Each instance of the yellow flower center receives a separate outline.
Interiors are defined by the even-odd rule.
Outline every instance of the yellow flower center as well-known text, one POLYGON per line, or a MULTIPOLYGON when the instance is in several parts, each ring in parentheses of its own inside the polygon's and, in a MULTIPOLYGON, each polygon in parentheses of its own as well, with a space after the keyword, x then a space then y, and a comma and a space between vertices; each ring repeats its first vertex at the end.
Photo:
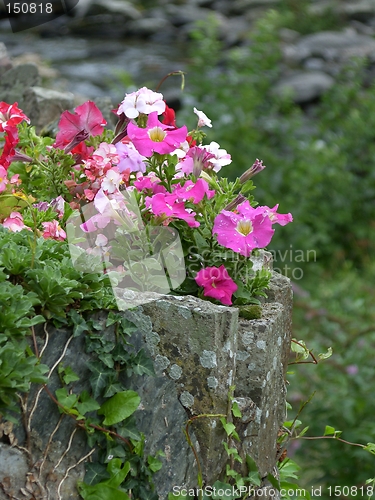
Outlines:
POLYGON ((236 229, 239 233, 245 236, 246 236, 252 232, 253 231, 253 227, 251 221, 249 220, 243 220, 238 222, 236 229))
POLYGON ((148 134, 151 140, 155 142, 162 142, 166 136, 166 132, 160 127, 155 127, 148 130, 148 134))

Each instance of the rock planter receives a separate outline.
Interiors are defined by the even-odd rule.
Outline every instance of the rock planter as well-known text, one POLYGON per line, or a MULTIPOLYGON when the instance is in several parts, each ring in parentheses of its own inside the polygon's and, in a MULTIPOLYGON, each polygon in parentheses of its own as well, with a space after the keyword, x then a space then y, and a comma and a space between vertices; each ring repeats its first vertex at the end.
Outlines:
MULTIPOLYGON (((234 396, 242 412, 242 417, 235 422, 241 440, 238 451, 243 456, 249 454, 256 460, 261 477, 265 478, 273 469, 277 461, 277 434, 285 415, 285 375, 291 336, 292 293, 289 280, 274 272, 267 300, 263 305, 262 319, 244 320, 238 316, 238 309, 220 306, 193 297, 157 296, 154 300, 121 313, 138 327, 130 339, 136 352, 143 346, 153 360, 156 376, 132 376, 127 382, 127 387, 137 391, 142 401, 135 415, 139 430, 146 435, 145 454, 153 454, 159 450, 164 451, 163 468, 153 476, 159 498, 165 499, 174 486, 192 488, 197 486, 197 463, 182 431, 189 417, 204 414, 228 413, 228 396, 231 386, 235 386, 234 396)), ((90 453, 83 430, 76 431, 74 420, 60 414, 56 405, 41 387, 34 387, 26 400, 22 402, 25 418, 16 425, 0 421, 3 440, 0 449, 0 499, 17 498, 64 500, 80 498, 76 488, 77 480, 83 480, 90 453)), ((89 373, 86 363, 91 358, 84 350, 85 334, 72 338, 72 332, 47 326, 39 331, 38 342, 42 345, 48 331, 49 341, 41 360, 51 367, 59 360, 65 366, 69 366, 81 377, 74 387, 74 393, 89 388, 89 373)), ((222 442, 226 437, 218 418, 199 418, 191 426, 191 437, 199 457, 205 484, 212 485, 224 469, 227 458, 222 442)), ((48 385, 52 394, 61 385, 55 368, 48 385)), ((110 339, 115 334, 110 326, 103 334, 110 339)), ((103 312, 97 314, 97 320, 105 324, 106 316, 103 312)))

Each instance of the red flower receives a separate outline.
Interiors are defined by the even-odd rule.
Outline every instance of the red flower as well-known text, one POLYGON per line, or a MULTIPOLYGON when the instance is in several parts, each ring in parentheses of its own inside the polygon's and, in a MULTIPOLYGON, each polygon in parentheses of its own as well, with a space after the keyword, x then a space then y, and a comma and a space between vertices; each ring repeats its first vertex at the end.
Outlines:
POLYGON ((0 132, 6 131, 10 128, 13 128, 22 121, 24 120, 28 123, 30 123, 29 118, 23 113, 21 109, 18 108, 18 104, 17 102, 11 105, 6 103, 2 101, 0 104, 0 132))
POLYGON ((167 105, 166 106, 165 110, 163 113, 163 118, 161 122, 162 123, 165 125, 171 126, 175 128, 177 128, 176 122, 175 119, 175 111, 167 105))
POLYGON ((6 133, 4 137, 5 138, 5 142, 2 154, 0 158, 0 164, 7 170, 13 158, 16 153, 15 148, 19 141, 17 127, 10 127, 6 129, 6 133))
POLYGON ((88 101, 83 104, 75 108, 74 113, 67 111, 63 112, 58 125, 59 131, 56 137, 56 141, 54 147, 63 149, 67 145, 72 142, 75 137, 83 131, 87 132, 90 136, 96 136, 102 134, 104 127, 107 123, 104 119, 102 113, 92 101, 88 101))

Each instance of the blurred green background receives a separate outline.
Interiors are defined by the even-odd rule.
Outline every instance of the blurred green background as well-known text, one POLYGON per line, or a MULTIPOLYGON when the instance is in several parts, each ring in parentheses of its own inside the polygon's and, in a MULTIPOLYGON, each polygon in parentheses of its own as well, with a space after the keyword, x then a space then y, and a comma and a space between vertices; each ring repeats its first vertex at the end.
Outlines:
MULTIPOLYGON (((213 122, 213 129, 208 131, 207 141, 215 140, 232 155, 233 163, 221 172, 233 178, 249 168, 256 158, 262 159, 268 167, 254 179, 256 186, 255 197, 261 205, 273 206, 279 202, 281 213, 293 212, 294 223, 278 229, 270 246, 276 256, 275 267, 292 279, 295 293, 293 337, 305 342, 315 355, 333 347, 333 356, 317 365, 303 364, 290 366, 288 398, 293 408, 288 417, 293 419, 302 403, 317 391, 298 418, 309 428, 306 436, 322 436, 327 424, 343 432, 341 437, 352 442, 365 444, 375 441, 374 357, 375 353, 375 187, 375 89, 373 83, 364 85, 369 62, 359 59, 350 60, 342 70, 335 85, 307 113, 287 96, 275 96, 274 87, 282 68, 279 34, 281 28, 289 28, 304 34, 326 29, 341 29, 341 20, 332 14, 316 17, 307 14, 308 1, 286 1, 283 8, 269 12, 257 22, 246 45, 223 50, 214 22, 197 25, 190 44, 190 58, 185 91, 197 108, 206 112, 213 122)), ((360 486, 375 475, 375 457, 358 447, 327 439, 315 440, 300 440, 291 441, 288 453, 301 467, 299 484, 307 488, 322 486, 322 498, 329 498, 328 486, 360 486)), ((177 117, 180 123, 192 121, 190 112, 182 110, 177 117)))

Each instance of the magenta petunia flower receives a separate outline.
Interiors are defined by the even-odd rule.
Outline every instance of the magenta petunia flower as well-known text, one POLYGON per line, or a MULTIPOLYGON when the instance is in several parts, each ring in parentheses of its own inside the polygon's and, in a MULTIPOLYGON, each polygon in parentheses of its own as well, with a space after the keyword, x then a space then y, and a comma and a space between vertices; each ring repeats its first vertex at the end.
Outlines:
POLYGON ((213 298, 220 301, 225 305, 232 305, 232 295, 238 288, 236 284, 229 275, 227 270, 223 264, 219 268, 215 267, 207 267, 199 271, 194 279, 198 285, 204 288, 204 296, 213 298))
POLYGON ((181 187, 179 184, 175 185, 175 189, 173 190, 173 194, 177 196, 180 201, 190 201, 195 204, 199 203, 204 198, 205 194, 209 200, 215 195, 215 190, 210 190, 207 182, 203 179, 198 179, 196 183, 190 180, 189 180, 181 187))
POLYGON ((197 227, 201 224, 194 219, 195 212, 185 208, 184 202, 180 202, 177 195, 173 193, 158 193, 150 197, 146 197, 145 202, 147 208, 149 208, 154 215, 167 218, 175 218, 185 220, 190 227, 197 227))
POLYGON ((186 126, 175 129, 173 127, 162 124, 158 119, 158 114, 156 111, 151 113, 148 117, 147 128, 141 128, 133 123, 129 123, 127 130, 128 136, 140 154, 146 157, 151 157, 154 152, 161 154, 167 154, 171 153, 176 149, 180 147, 181 143, 185 141, 188 131, 186 126))
POLYGON ((219 244, 236 252, 247 257, 249 257, 253 249, 266 247, 270 242, 274 233, 272 226, 272 222, 264 207, 253 208, 247 200, 237 207, 236 213, 224 210, 216 216, 213 229, 213 234, 217 234, 217 239, 219 244))

